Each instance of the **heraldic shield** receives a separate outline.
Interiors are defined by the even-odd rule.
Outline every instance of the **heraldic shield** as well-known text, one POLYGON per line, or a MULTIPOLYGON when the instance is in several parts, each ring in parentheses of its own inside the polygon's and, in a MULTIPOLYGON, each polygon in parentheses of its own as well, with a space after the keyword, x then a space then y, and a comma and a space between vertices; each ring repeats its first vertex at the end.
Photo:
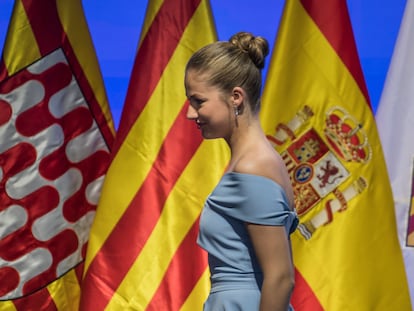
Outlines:
POLYGON ((346 211, 348 202, 362 192, 367 186, 367 181, 361 176, 347 187, 342 187, 350 174, 343 162, 353 162, 364 164, 371 159, 372 151, 365 132, 354 117, 342 107, 335 106, 328 110, 326 114, 323 132, 319 133, 315 128, 309 126, 309 120, 315 116, 310 107, 305 105, 287 124, 278 124, 274 136, 268 135, 268 139, 276 149, 283 145, 288 144, 281 153, 290 175, 293 185, 295 197, 295 207, 300 218, 308 213, 312 213, 311 217, 301 222, 298 228, 302 236, 306 239, 310 239, 317 229, 332 222, 334 213, 346 211), (318 204, 325 198, 325 204, 318 204))

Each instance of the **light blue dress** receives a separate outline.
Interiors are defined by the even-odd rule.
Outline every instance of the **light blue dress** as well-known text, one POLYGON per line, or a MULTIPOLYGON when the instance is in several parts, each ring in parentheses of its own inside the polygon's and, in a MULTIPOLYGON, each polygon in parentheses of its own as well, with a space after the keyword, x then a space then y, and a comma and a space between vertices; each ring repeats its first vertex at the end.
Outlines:
POLYGON ((204 311, 254 311, 259 309, 260 293, 263 277, 248 234, 245 223, 251 223, 276 226, 284 226, 288 236, 294 231, 298 223, 296 212, 290 210, 287 198, 283 188, 272 180, 262 176, 232 172, 224 175, 214 190, 207 199, 200 218, 200 229, 197 243, 208 252, 208 259, 211 276, 211 291, 204 305, 204 311))

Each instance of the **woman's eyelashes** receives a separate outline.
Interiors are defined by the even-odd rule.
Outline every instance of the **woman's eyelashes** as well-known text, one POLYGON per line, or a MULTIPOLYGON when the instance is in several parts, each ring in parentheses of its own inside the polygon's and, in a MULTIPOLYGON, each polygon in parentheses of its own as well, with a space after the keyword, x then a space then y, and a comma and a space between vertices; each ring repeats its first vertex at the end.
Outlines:
POLYGON ((206 101, 205 99, 201 99, 196 97, 190 97, 189 99, 191 106, 195 108, 196 109, 197 109, 206 101))

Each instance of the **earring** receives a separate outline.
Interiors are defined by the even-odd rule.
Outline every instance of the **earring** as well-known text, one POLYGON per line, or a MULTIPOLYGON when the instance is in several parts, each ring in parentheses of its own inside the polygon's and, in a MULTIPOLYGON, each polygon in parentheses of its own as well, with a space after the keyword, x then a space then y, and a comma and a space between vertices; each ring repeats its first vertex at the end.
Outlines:
POLYGON ((234 106, 234 111, 236 118, 239 114, 239 110, 237 106, 234 106))

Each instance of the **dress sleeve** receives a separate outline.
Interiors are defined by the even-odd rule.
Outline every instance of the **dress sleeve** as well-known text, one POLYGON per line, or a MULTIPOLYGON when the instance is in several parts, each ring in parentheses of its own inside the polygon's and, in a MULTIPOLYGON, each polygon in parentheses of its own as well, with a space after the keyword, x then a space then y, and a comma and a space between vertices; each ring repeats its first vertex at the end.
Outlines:
POLYGON ((291 233, 297 228, 298 220, 296 213, 290 210, 285 192, 283 188, 272 180, 262 176, 248 174, 234 173, 226 173, 214 191, 209 197, 207 202, 213 210, 245 222, 266 225, 281 226, 285 226, 287 232, 291 233))

